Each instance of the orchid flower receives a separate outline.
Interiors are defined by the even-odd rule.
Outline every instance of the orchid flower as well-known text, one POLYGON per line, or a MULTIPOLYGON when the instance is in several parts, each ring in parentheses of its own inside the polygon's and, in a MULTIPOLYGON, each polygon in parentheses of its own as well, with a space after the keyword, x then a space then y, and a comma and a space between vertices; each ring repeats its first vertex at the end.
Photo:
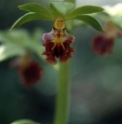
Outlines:
POLYGON ((69 20, 75 19, 80 20, 90 25, 96 29, 100 31, 102 31, 102 28, 98 21, 96 19, 89 15, 88 14, 99 12, 103 11, 104 10, 100 7, 96 6, 82 6, 78 8, 74 9, 74 4, 67 2, 54 2, 50 4, 50 10, 43 6, 43 5, 35 3, 30 3, 23 5, 19 6, 19 9, 25 10, 29 12, 25 14, 25 15, 21 17, 15 22, 11 28, 11 29, 16 28, 27 22, 35 20, 50 20, 54 21, 54 23, 52 27, 52 31, 48 33, 43 34, 42 38, 43 42, 44 43, 42 43, 45 48, 45 50, 42 54, 47 56, 46 59, 46 60, 48 63, 53 65, 57 63, 57 59, 59 59, 61 63, 62 62, 67 62, 72 56, 72 52, 74 52, 76 50, 70 46, 75 41, 75 37, 67 33, 67 28, 66 21, 69 20))

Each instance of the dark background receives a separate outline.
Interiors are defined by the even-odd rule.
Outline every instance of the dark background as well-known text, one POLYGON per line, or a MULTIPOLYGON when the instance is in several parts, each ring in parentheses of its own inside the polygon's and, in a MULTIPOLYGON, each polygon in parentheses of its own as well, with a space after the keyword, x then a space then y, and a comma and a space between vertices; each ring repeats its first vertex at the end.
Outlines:
MULTIPOLYGON (((76 39, 76 43, 74 45, 76 51, 73 55, 72 63, 71 95, 70 107, 69 111, 70 113, 69 120, 69 124, 122 124, 122 62, 122 39, 116 39, 113 52, 111 55, 102 57, 97 55, 92 51, 91 46, 91 40, 95 35, 101 33, 88 26, 82 26, 74 29, 74 35, 76 39)), ((15 58, 10 58, 0 63, 0 124, 8 124, 16 120, 21 119, 31 119, 35 121, 39 122, 43 124, 52 124, 54 112, 55 103, 56 85, 56 73, 51 66, 46 64, 39 60, 42 64, 44 69, 44 75, 42 80, 35 86, 31 88, 27 88, 22 84, 20 80, 16 69, 11 69, 10 62, 15 58)), ((38 2, 44 5, 48 6, 49 1, 35 0, 0 0, 0 31, 7 31, 15 21, 18 18, 26 12, 18 10, 17 6, 29 2, 38 2)), ((30 34, 35 28, 39 28, 45 32, 50 32, 52 27, 53 22, 47 21, 34 21, 23 25, 22 28, 25 28, 30 34)), ((106 1, 93 1, 83 1, 82 5, 87 4, 97 5, 112 4, 119 2, 119 1, 106 1)), ((42 42, 40 39, 40 44, 42 42)))

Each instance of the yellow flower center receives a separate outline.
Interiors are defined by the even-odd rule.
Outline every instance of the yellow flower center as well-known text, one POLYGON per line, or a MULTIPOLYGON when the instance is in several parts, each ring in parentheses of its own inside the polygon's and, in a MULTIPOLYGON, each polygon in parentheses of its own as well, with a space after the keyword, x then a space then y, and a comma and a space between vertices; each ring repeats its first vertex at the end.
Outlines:
POLYGON ((58 18, 58 20, 57 18, 54 24, 54 28, 55 28, 60 31, 64 29, 65 29, 65 24, 63 19, 62 18, 58 18))
POLYGON ((65 27, 66 29, 64 21, 62 18, 57 18, 55 22, 53 27, 54 31, 54 33, 56 37, 54 41, 54 46, 52 47, 52 51, 56 46, 57 45, 61 45, 63 48, 64 50, 65 48, 62 42, 63 42, 62 36, 64 35, 65 27))

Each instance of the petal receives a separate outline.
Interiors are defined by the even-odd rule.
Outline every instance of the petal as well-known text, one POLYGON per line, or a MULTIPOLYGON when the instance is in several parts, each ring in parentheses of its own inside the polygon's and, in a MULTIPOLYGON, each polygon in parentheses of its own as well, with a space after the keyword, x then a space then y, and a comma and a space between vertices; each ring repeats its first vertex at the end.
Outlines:
POLYGON ((52 65, 56 64, 56 60, 53 52, 51 49, 54 45, 54 42, 49 41, 45 41, 43 44, 44 47, 45 45, 45 50, 42 54, 47 56, 46 61, 52 65))
POLYGON ((44 42, 49 41, 53 41, 55 37, 54 34, 53 29, 51 32, 43 34, 42 39, 44 42))
POLYGON ((73 43, 75 41, 75 37, 69 34, 65 31, 63 38, 63 41, 67 41, 71 43, 73 43))
POLYGON ((72 52, 75 52, 75 49, 71 47, 70 48, 70 43, 67 41, 66 41, 62 44, 64 44, 66 51, 63 52, 66 53, 62 56, 60 56, 60 61, 63 62, 67 62, 71 57, 72 59, 72 52))

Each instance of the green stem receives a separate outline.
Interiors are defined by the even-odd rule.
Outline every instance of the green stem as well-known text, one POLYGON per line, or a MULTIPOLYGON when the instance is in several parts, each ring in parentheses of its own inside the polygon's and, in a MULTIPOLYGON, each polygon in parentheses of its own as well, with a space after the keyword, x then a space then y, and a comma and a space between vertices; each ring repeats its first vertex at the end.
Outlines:
POLYGON ((69 97, 70 81, 70 62, 66 62, 68 63, 62 64, 60 62, 59 66, 58 77, 58 89, 56 101, 56 108, 54 124, 67 124, 68 118, 68 111, 69 101, 69 97))
MULTIPOLYGON (((71 70, 70 63, 71 63, 69 60, 68 62, 63 64, 61 63, 59 64, 58 77, 58 90, 56 98, 56 105, 55 110, 56 108, 55 113, 54 124, 67 124, 68 120, 68 113, 69 115, 68 111, 69 112, 68 110, 69 106, 68 108, 69 104, 69 98, 70 92, 69 94, 70 86, 70 71, 71 73, 70 68, 71 70)), ((75 3, 75 0, 65 0, 63 1, 75 3)), ((70 33, 73 32, 73 29, 71 28, 70 33)), ((70 26, 72 27, 73 25, 70 26)))

